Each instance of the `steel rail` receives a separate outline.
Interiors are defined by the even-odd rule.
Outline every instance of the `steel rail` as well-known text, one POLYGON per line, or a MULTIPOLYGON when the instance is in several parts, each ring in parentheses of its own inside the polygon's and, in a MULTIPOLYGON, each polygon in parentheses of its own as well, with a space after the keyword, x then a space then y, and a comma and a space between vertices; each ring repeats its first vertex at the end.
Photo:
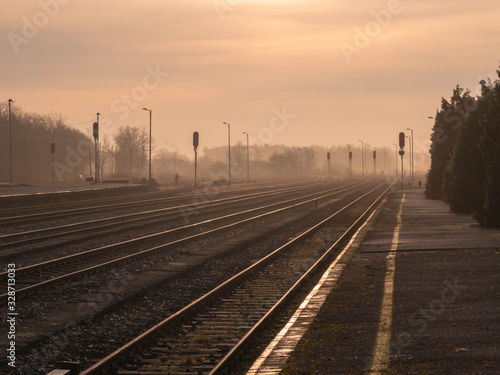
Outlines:
POLYGON ((315 263, 280 299, 247 333, 222 359, 208 375, 224 374, 244 350, 249 343, 263 328, 281 309, 311 277, 321 266, 329 261, 335 249, 349 237, 353 235, 360 226, 362 221, 367 219, 372 209, 387 193, 395 182, 392 182, 383 193, 378 196, 375 200, 358 218, 326 251, 315 263))
MULTIPOLYGON (((93 230, 97 227, 99 229, 133 223, 141 220, 148 219, 160 218, 165 216, 172 212, 185 210, 184 214, 194 211, 200 206, 205 209, 247 200, 287 193, 292 193, 310 189, 318 186, 307 186, 305 187, 296 187, 237 196, 218 199, 213 200, 207 203, 205 201, 141 212, 114 216, 105 218, 56 226, 48 228, 44 228, 4 235, 0 235, 0 251, 10 248, 34 243, 63 236, 72 235, 93 230), (36 235, 37 234, 43 234, 38 236, 16 240, 17 238, 36 235), (58 233, 49 234, 53 231, 58 233)), ((178 219, 179 215, 170 219, 178 219)))
MULTIPOLYGON (((97 375, 114 373, 121 362, 129 356, 141 350, 151 341, 155 339, 161 331, 173 326, 196 310, 228 289, 233 288, 244 279, 252 272, 261 268, 290 248, 323 227, 339 214, 360 200, 381 187, 384 183, 364 194, 359 197, 317 224, 302 233, 249 267, 224 282, 212 290, 154 326, 104 358, 81 373, 81 375, 97 375)), ((390 185, 370 206, 340 238, 345 239, 366 214, 380 199, 390 189, 390 185)), ((233 348, 226 356, 225 362, 235 355, 236 352, 233 348)), ((317 269, 319 264, 319 260, 311 268, 317 269)), ((327 258, 324 254, 320 259, 322 262, 327 258)), ((297 282, 292 288, 295 290, 298 286, 297 282)), ((258 324, 260 327, 263 323, 262 318, 258 324)), ((306 276, 304 274, 300 280, 305 280, 306 276)), ((284 303, 282 297, 279 303, 284 303)), ((277 309, 275 304, 273 311, 277 309)), ((244 345, 239 342, 238 346, 244 345)), ((269 319, 269 312, 266 319, 269 319)), ((255 332, 256 328, 251 331, 255 332)), ((335 244, 339 244, 339 240, 335 244)), ((287 296, 291 294, 287 292, 287 296)))
MULTIPOLYGON (((187 199, 192 199, 194 195, 192 194, 177 197, 157 198, 126 203, 126 202, 89 207, 73 208, 66 210, 53 211, 7 217, 0 217, 0 225, 4 226, 8 225, 10 226, 21 223, 27 223, 50 219, 55 219, 62 218, 82 213, 86 214, 98 212, 106 210, 140 207, 146 205, 151 205, 161 203, 167 203, 187 199)), ((221 194, 220 192, 214 192, 205 195, 206 198, 214 195, 221 194)), ((225 194, 237 194, 237 191, 232 190, 222 193, 225 194)), ((311 184, 309 185, 313 186, 316 184, 311 184)), ((321 183, 326 185, 328 183, 321 183)))
MULTIPOLYGON (((22 277, 46 270, 52 268, 72 263, 95 256, 104 255, 111 251, 115 251, 127 247, 140 244, 153 239, 157 239, 175 232, 179 232, 205 224, 212 223, 229 218, 235 217, 250 213, 254 211, 261 210, 309 198, 305 201, 293 204, 254 216, 193 235, 188 236, 171 242, 143 250, 89 267, 68 273, 22 288, 16 290, 16 296, 28 295, 33 292, 77 278, 100 271, 100 270, 143 257, 157 253, 171 247, 177 246, 190 241, 214 235, 228 229, 271 215, 295 208, 303 205, 330 197, 366 184, 368 182, 362 182, 346 188, 337 188, 322 196, 318 196, 318 193, 281 202, 255 208, 213 219, 208 220, 155 234, 149 235, 123 242, 94 249, 48 261, 25 267, 16 269, 16 276, 18 280, 22 277)), ((8 297, 7 293, 0 295, 0 304, 5 304, 8 297)), ((0 280, 4 280, 7 276, 7 271, 0 274, 0 280)))
MULTIPOLYGON (((159 191, 133 194, 129 194, 112 197, 105 197, 62 202, 37 205, 34 205, 26 207, 8 208, 0 209, 0 218, 1 218, 7 215, 14 216, 19 212, 26 213, 26 210, 41 211, 53 208, 53 209, 68 207, 66 208, 81 206, 103 202, 109 203, 111 201, 131 201, 132 199, 143 198, 148 198, 156 196, 164 196, 170 194, 170 197, 175 198, 179 198, 178 196, 172 197, 171 195, 185 192, 186 191, 194 192, 195 191, 192 186, 188 187, 185 187, 159 191)), ((263 184, 249 188, 239 190, 235 190, 232 192, 249 191, 268 188, 268 189, 298 186, 315 183, 317 179, 315 180, 299 182, 295 181, 288 183, 284 183, 282 182, 270 184, 270 183, 263 184)), ((206 186, 214 180, 206 182, 203 186, 206 186)), ((200 186, 197 191, 202 190, 200 186)), ((143 199, 140 199, 135 202, 139 202, 143 199)))

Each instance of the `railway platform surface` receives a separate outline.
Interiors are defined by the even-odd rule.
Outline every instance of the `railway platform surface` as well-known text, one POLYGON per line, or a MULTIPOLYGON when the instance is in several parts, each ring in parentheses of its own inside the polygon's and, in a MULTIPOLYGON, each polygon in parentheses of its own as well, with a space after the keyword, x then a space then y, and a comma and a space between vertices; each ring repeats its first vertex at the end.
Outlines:
POLYGON ((256 373, 276 374, 499 374, 500 368, 500 229, 480 228, 470 216, 450 213, 447 205, 440 201, 426 200, 422 190, 393 192, 382 207, 378 209, 362 238, 353 244, 356 248, 350 261, 307 330, 298 343, 274 353, 275 357, 290 356, 284 366, 264 366, 256 373))

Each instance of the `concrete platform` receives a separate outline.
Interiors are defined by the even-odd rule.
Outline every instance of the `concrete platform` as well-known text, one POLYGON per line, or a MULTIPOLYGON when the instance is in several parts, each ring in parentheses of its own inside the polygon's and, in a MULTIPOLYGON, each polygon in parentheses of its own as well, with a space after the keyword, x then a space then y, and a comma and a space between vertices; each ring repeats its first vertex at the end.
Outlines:
POLYGON ((426 200, 421 191, 400 191, 392 194, 378 213, 336 285, 328 295, 316 316, 283 367, 261 373, 307 374, 500 374, 500 230, 480 228, 470 216, 452 214, 444 202, 426 200))

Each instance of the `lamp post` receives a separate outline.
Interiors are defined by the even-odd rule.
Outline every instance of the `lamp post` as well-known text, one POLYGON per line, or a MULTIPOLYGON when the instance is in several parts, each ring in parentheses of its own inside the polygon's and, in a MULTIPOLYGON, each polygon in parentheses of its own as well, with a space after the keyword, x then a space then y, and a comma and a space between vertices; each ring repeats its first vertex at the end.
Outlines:
POLYGON ((114 145, 112 145, 111 148, 111 173, 112 177, 111 177, 113 180, 114 176, 113 178, 114 172, 114 145))
POLYGON ((413 129, 409 128, 406 129, 411 131, 411 178, 413 184, 414 182, 414 151, 413 142, 414 138, 413 133, 413 129))
POLYGON ((247 182, 249 182, 249 136, 248 132, 243 132, 243 134, 246 134, 247 142, 247 182))
POLYGON ((395 146, 396 155, 395 153, 395 175, 397 178, 397 172, 398 170, 397 165, 398 155, 397 144, 395 143, 392 144, 395 146))
POLYGON ((412 180, 412 142, 413 138, 410 136, 407 136, 405 137, 409 139, 410 154, 409 163, 410 174, 409 172, 409 180, 412 180))
POLYGON ((364 142, 362 140, 358 140, 360 143, 361 141, 362 147, 362 155, 361 153, 362 159, 361 157, 362 163, 362 175, 364 178, 364 142))
POLYGON ((228 126, 228 184, 230 187, 231 183, 231 169, 230 146, 230 123, 224 122, 222 123, 228 126))
POLYGON ((149 177, 148 181, 150 186, 151 186, 151 160, 152 140, 152 110, 147 108, 142 108, 144 109, 142 110, 149 111, 150 124, 149 129, 150 127, 149 136, 149 177))
POLYGON ((369 153, 369 150, 372 146, 369 144, 365 142, 364 145, 365 147, 366 145, 366 151, 363 152, 363 158, 365 167, 365 171, 367 175, 368 173, 368 166, 366 156, 367 150, 369 153))
POLYGON ((377 148, 373 147, 373 154, 374 170, 374 181, 376 178, 376 149, 377 148))
POLYGON ((9 110, 9 139, 10 159, 10 187, 11 189, 13 185, 12 174, 13 169, 12 154, 12 134, 11 115, 11 105, 13 102, 12 98, 8 100, 9 110))

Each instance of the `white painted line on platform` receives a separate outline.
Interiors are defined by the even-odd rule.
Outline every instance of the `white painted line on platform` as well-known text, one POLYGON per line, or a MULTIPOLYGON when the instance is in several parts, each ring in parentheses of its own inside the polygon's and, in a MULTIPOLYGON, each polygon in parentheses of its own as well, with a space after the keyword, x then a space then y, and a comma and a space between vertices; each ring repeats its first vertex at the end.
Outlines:
POLYGON ((398 247, 399 235, 402 225, 402 216, 403 206, 406 194, 403 193, 397 216, 397 224, 394 231, 391 247, 386 259, 386 274, 384 282, 384 292, 380 314, 380 318, 373 356, 369 374, 382 374, 387 370, 390 359, 390 346, 392 322, 393 299, 395 264, 395 253, 398 247))
POLYGON ((246 375, 265 374, 279 374, 297 344, 305 333, 316 316, 327 297, 337 282, 346 264, 338 264, 342 259, 344 255, 351 246, 359 234, 371 220, 373 216, 379 209, 375 209, 371 214, 364 224, 359 228, 349 242, 325 272, 322 277, 310 293, 303 301, 284 327, 266 348, 248 371, 246 375), (299 323, 298 325, 294 327, 295 323, 299 323))

